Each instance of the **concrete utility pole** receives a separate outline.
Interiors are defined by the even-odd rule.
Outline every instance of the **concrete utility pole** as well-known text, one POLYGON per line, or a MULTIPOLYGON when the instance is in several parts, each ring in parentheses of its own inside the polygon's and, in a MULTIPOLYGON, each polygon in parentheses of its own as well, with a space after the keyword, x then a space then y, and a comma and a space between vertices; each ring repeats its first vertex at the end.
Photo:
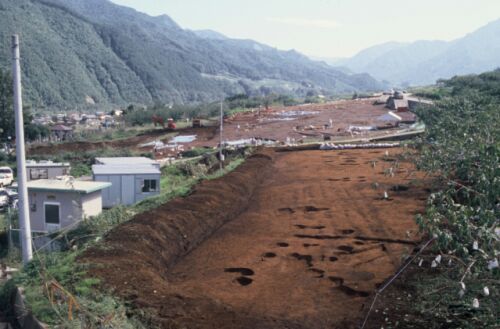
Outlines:
POLYGON ((32 258, 32 241, 29 214, 27 186, 25 151, 23 114, 20 60, 19 39, 18 35, 12 35, 12 42, 13 77, 14 95, 14 106, 15 114, 16 136, 16 151, 17 165, 18 187, 19 203, 18 201, 20 227, 21 231, 21 238, 23 262, 26 265, 32 258))
POLYGON ((223 154, 223 143, 222 145, 223 137, 223 100, 221 100, 220 107, 220 134, 219 143, 220 147, 219 152, 220 168, 221 172, 223 168, 224 155, 223 154))

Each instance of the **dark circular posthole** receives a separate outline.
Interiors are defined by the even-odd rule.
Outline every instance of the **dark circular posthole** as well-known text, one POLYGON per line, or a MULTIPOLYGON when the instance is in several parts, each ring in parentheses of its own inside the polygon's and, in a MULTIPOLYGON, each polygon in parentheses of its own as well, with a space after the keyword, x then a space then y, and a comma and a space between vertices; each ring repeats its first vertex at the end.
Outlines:
POLYGON ((273 258, 277 256, 275 253, 271 252, 267 252, 263 254, 263 257, 269 258, 273 258))
POLYGON ((224 272, 231 273, 240 273, 241 275, 250 276, 254 275, 254 271, 252 269, 246 268, 226 268, 225 267, 224 272))
POLYGON ((247 277, 241 276, 242 277, 238 277, 236 280, 240 285, 245 286, 250 285, 253 281, 252 279, 247 277))
POLYGON ((354 249, 354 247, 346 245, 342 245, 338 247, 337 248, 337 249, 351 253, 354 249))

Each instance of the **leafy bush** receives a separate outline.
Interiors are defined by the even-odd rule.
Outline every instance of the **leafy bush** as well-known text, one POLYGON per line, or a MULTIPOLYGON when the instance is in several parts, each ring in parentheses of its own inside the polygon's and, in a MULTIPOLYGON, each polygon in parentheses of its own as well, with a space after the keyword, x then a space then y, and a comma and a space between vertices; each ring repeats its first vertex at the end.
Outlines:
POLYGON ((435 178, 439 191, 431 194, 428 200, 426 214, 417 217, 417 222, 422 230, 435 238, 438 255, 432 262, 436 275, 427 277, 419 283, 425 291, 420 293, 419 302, 413 307, 423 310, 432 308, 436 320, 454 324, 453 327, 493 327, 499 317, 497 304, 500 274, 498 259, 500 252, 500 71, 477 76, 458 77, 441 82, 442 88, 436 93, 452 95, 438 102, 433 107, 417 109, 417 114, 426 123, 427 131, 418 144, 417 167, 435 178))
POLYGON ((213 152, 214 151, 210 148, 193 148, 193 149, 185 151, 181 153, 182 157, 187 158, 195 157, 213 152))
POLYGON ((93 175, 92 174, 92 171, 90 166, 82 163, 77 163, 71 167, 70 175, 74 177, 89 176, 93 175))
POLYGON ((419 219, 420 225, 431 233, 437 236, 441 247, 463 257, 478 256, 490 260, 497 256, 499 245, 495 230, 499 224, 500 210, 497 205, 500 194, 500 171, 499 167, 500 149, 500 106, 489 97, 473 95, 466 98, 456 98, 442 102, 436 107, 426 110, 421 110, 420 114, 427 126, 428 131, 421 147, 421 157, 417 164, 419 168, 438 175, 444 190, 432 195, 426 216, 419 219))

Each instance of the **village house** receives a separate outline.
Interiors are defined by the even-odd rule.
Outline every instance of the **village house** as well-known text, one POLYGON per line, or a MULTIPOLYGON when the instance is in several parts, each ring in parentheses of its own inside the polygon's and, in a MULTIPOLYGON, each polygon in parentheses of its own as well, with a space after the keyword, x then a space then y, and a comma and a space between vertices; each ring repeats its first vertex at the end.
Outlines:
POLYGON ((159 163, 153 160, 142 157, 127 157, 125 158, 96 158, 96 164, 92 166, 93 176, 94 181, 105 181, 111 183, 111 187, 103 191, 103 204, 104 208, 110 208, 117 205, 131 205, 152 196, 160 194, 160 180, 161 172, 159 163))
POLYGON ((99 215, 102 211, 102 190, 112 186, 107 182, 78 181, 72 180, 58 180, 42 179, 27 182, 31 228, 33 232, 43 233, 56 231, 73 225, 87 218, 99 215))
POLYGON ((399 91, 395 91, 394 94, 388 97, 386 103, 386 107, 390 109, 391 111, 400 112, 405 112, 409 110, 408 100, 407 99, 407 95, 404 93, 399 91))
POLYGON ((63 141, 70 140, 73 136, 73 128, 60 124, 50 128, 51 132, 51 138, 56 141, 63 141))
MULTIPOLYGON (((415 109, 419 106, 428 106, 433 105, 433 101, 426 100, 416 97, 411 96, 408 94, 401 92, 397 91, 391 96, 382 96, 387 97, 386 102, 386 107, 393 111, 400 113, 401 112, 407 112, 415 109)), ((380 104, 384 98, 380 97, 375 103, 375 105, 380 104)))

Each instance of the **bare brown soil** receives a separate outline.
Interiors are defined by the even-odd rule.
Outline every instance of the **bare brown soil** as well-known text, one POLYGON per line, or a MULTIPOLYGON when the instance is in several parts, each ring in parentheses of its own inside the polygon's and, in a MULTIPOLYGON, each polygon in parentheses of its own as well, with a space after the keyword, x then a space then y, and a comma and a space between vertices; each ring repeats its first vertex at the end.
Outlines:
POLYGON ((284 142, 288 138, 300 141, 307 137, 321 138, 325 135, 332 136, 339 136, 346 135, 344 130, 351 125, 362 126, 377 126, 383 124, 375 119, 389 111, 384 105, 373 105, 373 99, 366 100, 345 100, 322 104, 313 104, 284 107, 273 107, 266 111, 258 111, 237 113, 227 121, 224 131, 224 137, 227 141, 253 137, 274 140, 284 142), (334 124, 329 128, 330 118, 334 124), (293 113, 302 115, 290 115, 293 113))
POLYGON ((410 254, 419 241, 414 215, 423 209, 427 193, 422 186, 412 184, 418 176, 408 163, 400 163, 393 177, 384 175, 384 168, 396 167, 393 161, 401 150, 389 149, 390 159, 384 156, 385 150, 311 151, 273 153, 269 150, 250 158, 235 171, 218 180, 202 182, 188 198, 174 200, 153 211, 141 215, 111 232, 102 249, 93 249, 86 254, 84 261, 100 265, 92 267, 92 272, 137 308, 149 310, 152 322, 166 328, 356 328, 371 293, 400 266, 403 255, 410 254), (388 191, 389 199, 383 199, 383 191, 388 191))
MULTIPOLYGON (((273 107, 268 110, 238 113, 225 120, 223 137, 224 141, 232 141, 242 139, 258 138, 272 140, 284 143, 288 140, 301 142, 308 138, 319 140, 328 137, 338 140, 352 138, 351 134, 345 131, 350 125, 361 126, 378 126, 384 124, 375 120, 381 115, 387 113, 388 109, 383 105, 372 105, 373 99, 366 100, 345 100, 322 104, 313 104, 285 107, 273 107), (330 128, 330 118, 333 124, 330 128)), ((219 142, 219 131, 217 126, 209 126, 200 128, 185 128, 173 130, 163 129, 152 130, 135 137, 112 141, 94 142, 71 142, 34 146, 29 149, 30 155, 50 155, 73 151, 92 151, 105 148, 122 149, 138 152, 153 152, 154 146, 140 148, 139 145, 158 140, 167 144, 169 139, 165 135, 169 133, 175 133, 179 135, 197 135, 196 141, 182 144, 185 150, 195 147, 216 147, 219 142)), ((155 155, 160 158, 178 155, 181 151, 166 149, 155 155)), ((362 132, 363 137, 388 134, 391 130, 384 130, 375 132, 362 132)))

